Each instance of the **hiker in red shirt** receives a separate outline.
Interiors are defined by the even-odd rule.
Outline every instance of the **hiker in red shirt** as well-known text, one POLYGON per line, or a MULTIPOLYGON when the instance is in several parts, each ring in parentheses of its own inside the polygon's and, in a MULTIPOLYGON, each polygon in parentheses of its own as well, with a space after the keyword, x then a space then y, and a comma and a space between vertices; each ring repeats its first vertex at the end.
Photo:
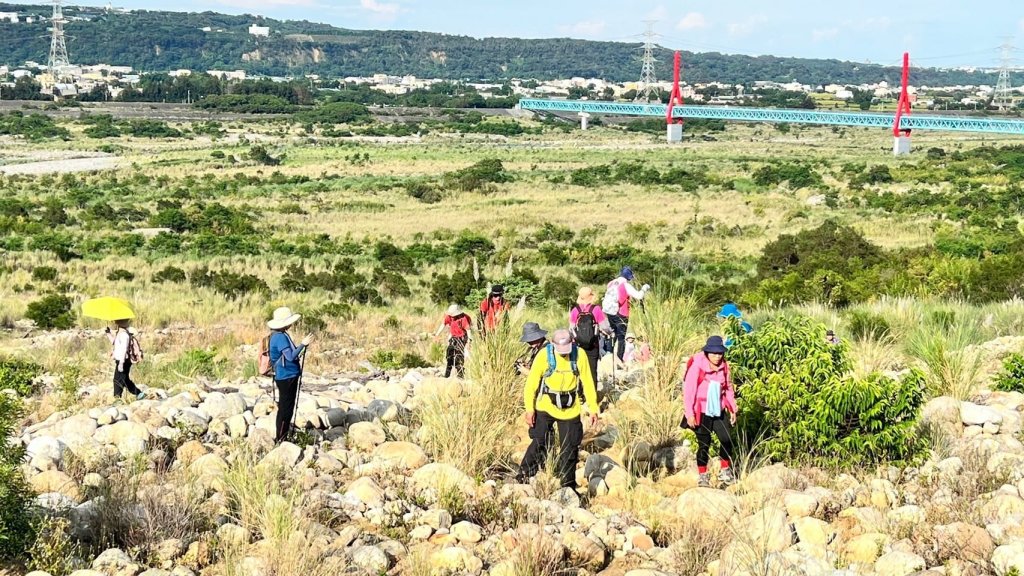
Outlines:
POLYGON ((481 302, 480 307, 480 315, 479 320, 481 331, 484 334, 495 329, 504 319, 506 314, 510 307, 509 303, 504 299, 504 285, 497 284, 492 286, 491 290, 486 299, 481 302))
POLYGON ((446 363, 445 378, 449 378, 454 367, 459 378, 464 378, 465 351, 469 338, 472 322, 468 315, 466 315, 458 304, 452 304, 447 311, 442 324, 435 333, 437 337, 446 327, 449 331, 450 336, 446 354, 446 363))

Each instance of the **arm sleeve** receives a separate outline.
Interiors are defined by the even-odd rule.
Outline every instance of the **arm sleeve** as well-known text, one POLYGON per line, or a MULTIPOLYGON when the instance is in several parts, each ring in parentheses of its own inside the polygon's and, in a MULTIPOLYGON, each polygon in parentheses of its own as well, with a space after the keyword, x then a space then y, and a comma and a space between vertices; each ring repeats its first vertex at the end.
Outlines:
POLYGON ((540 386, 540 382, 545 372, 547 361, 546 355, 538 354, 533 361, 524 389, 524 407, 527 412, 534 412, 537 393, 540 386))
POLYGON ((728 410, 734 414, 738 412, 736 401, 735 392, 731 378, 730 370, 726 364, 725 374, 726 378, 724 400, 723 404, 728 410))
POLYGON ((574 306, 570 311, 569 316, 569 321, 571 326, 575 326, 579 315, 578 308, 574 306))
POLYGON ((631 298, 640 300, 644 299, 646 293, 642 291, 638 290, 634 287, 629 282, 625 282, 624 285, 626 293, 631 298))
MULTIPOLYGON (((599 405, 597 399, 596 387, 590 370, 584 365, 580 371, 580 379, 583 386, 583 392, 585 400, 589 413, 595 415, 599 414, 599 405)), ((583 358, 585 365, 587 359, 583 358)))
POLYGON ((694 412, 697 394, 699 368, 696 363, 691 364, 690 369, 685 373, 683 384, 683 392, 684 408, 687 419, 691 419, 695 417, 694 412))
POLYGON ((284 334, 284 337, 287 342, 287 346, 281 348, 281 355, 284 356, 285 360, 289 362, 295 362, 305 347, 304 345, 295 346, 290 336, 284 334))

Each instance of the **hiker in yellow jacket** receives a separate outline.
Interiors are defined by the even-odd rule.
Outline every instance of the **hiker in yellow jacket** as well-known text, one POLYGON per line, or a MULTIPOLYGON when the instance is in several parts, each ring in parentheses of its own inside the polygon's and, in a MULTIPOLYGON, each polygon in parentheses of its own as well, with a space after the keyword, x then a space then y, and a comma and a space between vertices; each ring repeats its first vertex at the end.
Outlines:
POLYGON ((553 428, 557 423, 559 440, 558 473, 563 487, 576 488, 575 475, 583 433, 581 404, 585 401, 589 415, 591 427, 596 424, 599 412, 596 389, 591 373, 584 361, 584 370, 579 370, 578 353, 569 330, 562 329, 554 332, 550 343, 534 359, 524 390, 525 419, 530 428, 529 435, 532 441, 523 458, 518 479, 522 482, 535 475, 545 460, 548 438, 553 428))

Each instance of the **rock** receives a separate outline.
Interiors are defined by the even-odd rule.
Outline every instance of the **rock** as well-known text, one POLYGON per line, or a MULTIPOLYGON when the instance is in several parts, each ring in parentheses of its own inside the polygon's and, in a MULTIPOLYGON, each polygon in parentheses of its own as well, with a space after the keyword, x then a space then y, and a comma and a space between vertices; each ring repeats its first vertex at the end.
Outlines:
POLYGON ((479 526, 470 522, 462 521, 451 526, 450 530, 450 534, 456 538, 461 544, 475 544, 483 539, 483 529, 479 526))
POLYGON ((302 449, 298 446, 289 442, 282 442, 265 456, 261 461, 259 466, 264 467, 271 467, 283 470, 292 469, 302 456, 302 449))
POLYGON ((201 456, 193 461, 188 468, 193 475, 195 479, 196 484, 206 490, 217 491, 223 489, 223 478, 228 469, 228 464, 219 455, 210 453, 201 456))
POLYGON ((828 523, 816 518, 805 517, 794 519, 793 525, 799 542, 813 546, 823 548, 831 543, 835 536, 835 532, 828 523))
POLYGON ((385 442, 386 438, 385 432, 382 426, 375 422, 358 422, 351 425, 348 432, 348 446, 368 451, 372 450, 377 446, 385 442))
POLYGON ((690 468, 693 462, 693 455, 688 445, 679 445, 658 449, 653 453, 652 462, 655 466, 666 469, 671 473, 690 468))
POLYGON ((799 492, 789 491, 783 495, 783 503, 790 518, 800 518, 813 516, 817 510, 819 503, 817 498, 811 495, 799 492))
POLYGON ((440 378, 431 378, 427 377, 415 389, 416 395, 425 398, 436 397, 443 400, 457 400, 463 395, 463 385, 459 380, 440 378))
POLYGON ((452 519, 451 515, 447 510, 441 509, 431 509, 422 513, 420 517, 421 522, 435 530, 448 530, 452 525, 452 519))
POLYGON ((186 550, 185 543, 180 539, 174 538, 164 540, 157 544, 153 551, 153 557, 159 563, 170 566, 176 560, 182 556, 186 550))
POLYGON ((765 550, 769 552, 780 552, 793 544, 794 534, 785 512, 778 508, 768 507, 743 520, 741 524, 745 540, 758 550, 765 550))
POLYGON ((225 423, 227 427, 229 436, 236 439, 244 438, 246 436, 248 428, 248 423, 242 414, 237 414, 228 418, 225 423))
POLYGON ((427 540, 433 533, 433 529, 429 526, 421 525, 416 527, 409 531, 408 535, 411 540, 427 540))
POLYGON ((65 496, 76 504, 83 502, 83 495, 76 481, 65 473, 57 470, 49 470, 36 475, 29 479, 29 483, 35 492, 40 493, 58 493, 65 496))
POLYGON ((916 554, 900 551, 892 551, 880 557, 875 564, 875 571, 878 576, 908 576, 925 569, 927 567, 924 559, 916 554))
POLYGON ((250 536, 247 530, 242 527, 232 523, 227 523, 217 527, 216 534, 219 542, 227 546, 232 547, 240 548, 249 543, 250 536))
POLYGON ((1002 424, 1002 417, 997 410, 987 406, 983 406, 969 402, 963 401, 960 404, 960 415, 962 423, 966 426, 983 426, 990 423, 997 425, 1002 424))
POLYGON ((178 462, 183 465, 189 465, 200 457, 210 452, 203 444, 195 440, 191 440, 181 445, 177 448, 175 457, 178 462))
POLYGON ((678 497, 676 504, 676 514, 685 518, 694 518, 699 525, 707 529, 719 528, 737 515, 740 508, 740 501, 735 495, 722 491, 709 488, 694 488, 688 490, 678 497))
POLYGON ((1024 573, 1024 542, 1015 542, 1007 545, 1000 546, 996 548, 992 555, 991 562, 997 576, 1006 576, 1014 569, 1019 573, 1024 573))
POLYGON ((149 431, 145 425, 135 422, 125 420, 98 428, 94 436, 97 441, 103 444, 111 444, 115 446, 123 458, 130 458, 139 454, 145 453, 147 443, 151 438, 149 431))
POLYGON ((600 542, 576 532, 568 532, 563 535, 562 542, 568 551, 570 560, 573 565, 581 566, 593 571, 602 569, 607 561, 607 553, 604 547, 600 542))
POLYGON ((980 565, 987 562, 995 548, 993 541, 988 532, 982 528, 966 523, 959 522, 933 528, 937 547, 937 556, 941 562, 955 558, 980 565))
POLYGON ((961 402, 954 398, 947 396, 937 397, 929 401, 922 407, 921 416, 922 421, 931 424, 955 424, 958 426, 962 423, 961 416, 961 402))
POLYGON ((578 493, 572 487, 564 487, 555 492, 555 494, 551 496, 550 500, 565 508, 578 508, 581 503, 578 493))
POLYGON ((437 463, 431 463, 417 469, 411 476, 413 484, 421 489, 428 488, 440 491, 446 490, 457 489, 467 494, 472 494, 475 489, 475 483, 464 473, 449 464, 437 463))
POLYGON ((197 409, 211 419, 225 420, 235 415, 240 414, 246 410, 246 404, 243 396, 239 393, 225 394, 218 392, 210 392, 197 409))
POLYGON ((47 572, 41 571, 31 571, 24 575, 27 576, 51 576, 51 574, 47 572))
POLYGON ((418 445, 408 442, 386 442, 376 447, 373 451, 373 459, 380 460, 390 466, 403 470, 415 470, 427 464, 428 459, 424 451, 418 445))
POLYGON ((627 576, 671 576, 664 572, 653 569, 641 568, 630 570, 624 574, 627 576))
POLYGON ((27 456, 31 460, 40 459, 49 461, 56 467, 60 467, 67 447, 65 443, 59 439, 46 436, 40 436, 33 439, 28 445, 26 449, 27 456))
POLYGON ((847 562, 854 562, 862 564, 874 564, 877 560, 883 547, 889 542, 889 536, 876 532, 870 532, 852 538, 843 545, 843 556, 847 562))
POLYGON ((459 574, 468 573, 477 573, 483 568, 483 562, 467 549, 457 546, 451 546, 433 553, 430 558, 431 565, 435 573, 455 573, 459 574))
POLYGON ((351 550, 351 562, 365 572, 374 576, 385 573, 390 567, 390 561, 385 552, 376 546, 361 546, 351 550))
POLYGON ((134 569, 133 575, 138 572, 139 568, 125 552, 116 548, 104 550, 93 562, 92 568, 103 572, 114 573, 134 569))
POLYGON ((345 494, 345 496, 354 498, 369 507, 378 507, 383 506, 385 499, 385 495, 383 491, 371 477, 361 477, 350 484, 345 494))
POLYGON ((94 570, 84 569, 76 570, 68 576, 108 576, 102 572, 94 570))
POLYGON ((990 523, 1003 523, 1013 520, 1015 517, 1024 516, 1024 500, 1016 495, 1003 492, 997 492, 989 501, 982 505, 981 511, 981 515, 985 522, 990 523))
POLYGON ((367 410, 376 418, 383 422, 395 422, 401 414, 401 410, 399 405, 391 401, 379 399, 375 399, 367 405, 367 410))
POLYGON ((924 509, 919 506, 913 505, 906 505, 890 511, 887 515, 887 519, 891 524, 900 525, 912 525, 923 524, 926 519, 926 513, 924 509))
POLYGON ((152 568, 145 571, 139 574, 139 576, 171 576, 171 572, 161 569, 156 568, 152 568))

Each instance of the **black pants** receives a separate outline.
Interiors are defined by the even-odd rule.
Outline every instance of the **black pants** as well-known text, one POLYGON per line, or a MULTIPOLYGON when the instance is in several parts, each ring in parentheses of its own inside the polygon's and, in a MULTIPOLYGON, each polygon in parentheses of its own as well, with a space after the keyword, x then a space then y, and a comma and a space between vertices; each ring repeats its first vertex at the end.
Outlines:
POLYGON ((627 316, 613 315, 608 315, 608 319, 611 327, 614 333, 614 352, 619 360, 623 360, 625 348, 625 341, 628 328, 628 323, 629 319, 627 316))
POLYGON ((600 356, 600 347, 596 344, 592 349, 580 348, 586 355, 593 380, 596 386, 598 379, 598 363, 600 356))
POLYGON ((557 419, 546 412, 537 411, 534 425, 528 433, 532 441, 525 454, 520 467, 523 476, 531 477, 536 474, 543 464, 547 456, 548 444, 553 427, 557 423, 559 443, 559 450, 557 472, 563 487, 576 487, 575 472, 579 458, 579 450, 583 436, 583 426, 580 417, 564 420, 557 419))
POLYGON ((131 361, 127 359, 124 362, 124 367, 123 371, 118 371, 117 367, 118 363, 115 359, 115 369, 113 377, 113 391, 115 398, 120 398, 126 389, 132 396, 138 396, 141 392, 130 378, 130 372, 132 365, 131 361))
POLYGON ((464 371, 465 349, 467 341, 466 337, 457 338, 452 336, 449 341, 446 354, 447 364, 446 362, 445 378, 450 377, 453 367, 455 368, 457 374, 460 378, 464 378, 464 371))
POLYGON ((730 427, 726 416, 713 417, 702 415, 699 424, 695 430, 698 446, 696 458, 698 466, 707 466, 709 459, 709 450, 713 433, 717 436, 721 450, 719 455, 721 459, 731 463, 733 459, 733 444, 730 427))
POLYGON ((282 380, 274 380, 278 390, 278 409, 276 419, 276 433, 275 442, 281 442, 287 439, 291 426, 296 404, 299 384, 299 376, 282 380))

